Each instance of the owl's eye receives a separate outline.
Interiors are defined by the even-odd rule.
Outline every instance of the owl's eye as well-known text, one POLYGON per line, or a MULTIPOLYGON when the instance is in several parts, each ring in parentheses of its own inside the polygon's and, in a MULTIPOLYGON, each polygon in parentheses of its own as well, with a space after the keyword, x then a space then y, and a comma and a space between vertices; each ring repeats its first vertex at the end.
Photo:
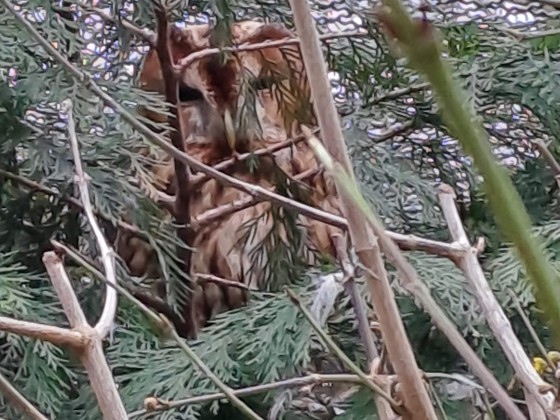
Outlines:
POLYGON ((254 86, 256 90, 260 90, 269 89, 274 85, 274 83, 278 81, 272 76, 268 76, 268 77, 265 76, 254 80, 254 86))
POLYGON ((202 92, 187 85, 183 83, 180 83, 179 88, 179 102, 191 102, 201 100, 204 98, 202 92))

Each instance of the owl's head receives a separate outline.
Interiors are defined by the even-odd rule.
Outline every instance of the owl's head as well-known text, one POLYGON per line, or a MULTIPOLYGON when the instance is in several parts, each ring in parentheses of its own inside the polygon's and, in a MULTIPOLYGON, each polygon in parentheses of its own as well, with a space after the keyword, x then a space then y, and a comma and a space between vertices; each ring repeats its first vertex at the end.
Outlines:
MULTIPOLYGON (((227 145, 226 136, 233 126, 236 138, 235 147, 237 152, 246 152, 259 129, 255 130, 264 119, 286 125, 287 131, 291 131, 289 119, 294 115, 286 115, 286 109, 311 108, 306 80, 298 44, 293 44, 252 49, 226 54, 205 54, 204 50, 216 47, 216 28, 206 24, 172 29, 169 43, 173 60, 180 73, 179 95, 180 105, 188 114, 192 126, 194 112, 198 128, 198 136, 215 142, 219 141, 227 145)), ((293 33, 283 26, 252 21, 236 22, 231 27, 231 44, 235 46, 260 44, 269 41, 285 40, 294 37, 293 33)), ((140 76, 141 87, 147 90, 163 93, 164 89, 159 59, 155 50, 150 50, 144 62, 140 76)))

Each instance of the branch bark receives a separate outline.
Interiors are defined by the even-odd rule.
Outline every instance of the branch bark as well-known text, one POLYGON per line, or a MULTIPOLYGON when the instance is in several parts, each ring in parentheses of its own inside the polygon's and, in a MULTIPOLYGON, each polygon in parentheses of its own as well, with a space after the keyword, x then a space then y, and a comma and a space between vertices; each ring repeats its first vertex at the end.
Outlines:
MULTIPOLYGON (((184 302, 181 302, 183 315, 187 328, 186 334, 194 339, 197 335, 194 308, 192 301, 192 294, 193 286, 189 280, 191 272, 191 252, 194 233, 190 226, 190 205, 189 168, 183 160, 173 158, 175 178, 177 187, 173 214, 177 225, 177 235, 183 243, 177 246, 177 255, 185 275, 184 302)), ((178 82, 173 71, 174 64, 169 42, 170 30, 167 13, 163 5, 156 5, 156 17, 158 29, 156 48, 162 71, 165 88, 165 96, 168 103, 170 116, 168 120, 171 130, 170 136, 173 147, 184 154, 186 149, 184 139, 188 136, 182 123, 179 113, 178 82)))
POLYGON ((15 406, 16 406, 29 418, 35 420, 48 420, 46 416, 45 416, 22 395, 0 372, 0 391, 6 398, 10 402, 15 406))
POLYGON ((63 328, 31 322, 14 319, 6 317, 0 317, 0 331, 4 331, 6 332, 47 341, 59 346, 70 346, 76 348, 80 348, 85 345, 85 341, 81 333, 63 328))
MULTIPOLYGON (((455 205, 455 193, 450 186, 444 184, 439 187, 438 194, 442 210, 450 231, 453 240, 465 248, 463 255, 458 261, 458 266, 463 272, 477 298, 489 326, 513 368, 518 379, 524 387, 527 402, 531 415, 531 419, 546 419, 543 408, 552 408, 555 399, 551 392, 541 393, 540 388, 546 384, 535 370, 522 345, 515 334, 506 315, 496 299, 485 277, 476 255, 476 251, 471 246, 455 205)), ((555 418, 560 417, 560 412, 556 411, 555 418)))
MULTIPOLYGON (((385 269, 379 248, 374 237, 368 229, 364 229, 365 224, 361 212, 353 204, 346 193, 338 189, 343 213, 348 221, 349 232, 361 263, 374 272, 367 271, 365 276, 369 287, 372 301, 381 326, 384 342, 388 350, 389 356, 403 389, 404 403, 408 413, 403 414, 403 418, 438 419, 430 399, 404 328, 385 269)), ((326 148, 343 167, 348 174, 353 174, 352 169, 345 145, 338 117, 332 96, 317 31, 307 3, 300 0, 289 0, 294 16, 294 20, 300 40, 300 47, 306 71, 309 76, 309 83, 316 112, 326 148)))
MULTIPOLYGON (((109 246, 95 217, 88 190, 86 175, 83 169, 72 110, 73 106, 71 100, 67 99, 62 104, 68 118, 68 131, 74 162, 76 176, 75 178, 78 185, 81 200, 85 214, 94 234, 101 254, 101 258, 107 278, 111 283, 116 284, 115 261, 114 251, 109 246)), ((95 327, 95 329, 102 339, 109 333, 115 318, 117 306, 117 293, 114 288, 107 286, 106 288, 105 301, 102 313, 95 327)))
POLYGON ((115 383, 112 378, 112 374, 103 354, 102 339, 98 331, 87 324, 86 318, 74 292, 72 286, 61 261, 54 251, 48 251, 43 256, 43 261, 53 285, 72 328, 80 332, 86 342, 79 354, 80 360, 86 370, 105 420, 121 420, 127 416, 126 411, 118 393, 115 383))

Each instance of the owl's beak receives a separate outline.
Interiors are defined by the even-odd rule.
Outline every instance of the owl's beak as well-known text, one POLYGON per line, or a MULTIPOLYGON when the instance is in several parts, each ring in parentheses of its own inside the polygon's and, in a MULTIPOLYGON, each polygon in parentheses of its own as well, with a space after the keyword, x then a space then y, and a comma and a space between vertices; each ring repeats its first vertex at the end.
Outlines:
POLYGON ((225 133, 227 141, 232 153, 236 153, 236 132, 231 114, 231 113, 227 108, 223 114, 225 133))

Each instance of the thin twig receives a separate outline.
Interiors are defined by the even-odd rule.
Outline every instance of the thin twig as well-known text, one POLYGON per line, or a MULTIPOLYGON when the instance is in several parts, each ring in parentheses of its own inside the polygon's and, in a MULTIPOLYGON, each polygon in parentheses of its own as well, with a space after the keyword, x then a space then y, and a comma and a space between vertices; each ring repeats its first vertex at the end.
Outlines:
MULTIPOLYGON (((253 206, 264 201, 261 197, 248 197, 231 202, 206 211, 200 214, 192 221, 194 229, 199 229, 205 226, 207 226, 221 219, 225 219, 232 214, 253 206)), ((316 175, 322 170, 319 168, 313 168, 300 173, 292 177, 292 181, 303 181, 308 178, 316 175)), ((271 191, 275 190, 274 186, 271 191)))
POLYGON ((542 140, 538 140, 534 142, 534 143, 540 152, 542 156, 552 171, 557 184, 560 188, 560 164, 542 140))
POLYGON ((370 379, 336 344, 329 336, 314 318, 307 308, 302 303, 297 294, 289 288, 285 288, 286 292, 292 302, 301 312, 321 339, 326 347, 336 355, 346 366, 350 370, 360 378, 363 384, 382 397, 390 403, 395 412, 399 413, 403 407, 396 402, 389 394, 370 379))
POLYGON ((45 416, 33 405, 6 379, 4 375, 0 371, 0 393, 4 395, 7 401, 14 405, 13 406, 17 407, 29 418, 35 420, 47 420, 49 419, 45 416))
POLYGON ((509 289, 508 292, 517 311, 525 325, 531 336, 534 342, 549 366, 553 371, 556 371, 557 367, 551 360, 545 347, 531 323, 531 322, 521 305, 520 301, 517 296, 513 291, 514 290, 509 289))
POLYGON ((82 1, 78 1, 77 4, 87 13, 92 14, 96 14, 106 21, 112 22, 116 25, 121 25, 128 30, 133 34, 138 36, 152 46, 155 46, 157 39, 157 35, 152 31, 146 28, 141 28, 133 24, 132 22, 125 18, 113 16, 106 12, 100 8, 91 6, 82 1))
MULTIPOLYGON (((295 37, 252 44, 244 44, 234 47, 209 48, 195 52, 182 59, 177 63, 175 72, 179 76, 183 74, 184 70, 195 62, 209 56, 219 54, 223 52, 243 52, 256 51, 268 48, 296 45, 300 43, 300 39, 295 37)), ((330 40, 342 38, 363 37, 368 36, 368 33, 364 31, 350 31, 346 32, 339 32, 323 34, 319 36, 320 40, 324 42, 330 40)))
POLYGON ((248 291, 251 289, 245 284, 237 281, 228 280, 221 278, 217 276, 209 274, 196 273, 192 276, 198 281, 201 282, 205 282, 214 283, 223 286, 228 287, 232 287, 242 289, 248 291))
MULTIPOLYGON (((248 387, 242 389, 234 390, 233 393, 239 397, 244 397, 277 390, 287 388, 310 385, 319 385, 327 383, 346 383, 363 384, 362 379, 356 375, 350 374, 313 374, 307 376, 288 379, 271 383, 248 387)), ((133 412, 129 414, 129 419, 141 416, 153 411, 164 411, 175 408, 184 407, 190 405, 207 403, 225 398, 225 394, 221 393, 213 393, 172 401, 168 401, 164 404, 157 406, 151 411, 144 409, 133 412)))
MULTIPOLYGON (((222 171, 227 169, 240 162, 247 160, 251 158, 271 155, 283 149, 293 146, 306 139, 303 135, 298 137, 264 148, 252 152, 241 154, 233 158, 227 159, 213 166, 213 168, 222 171)), ((207 175, 203 174, 198 174, 193 176, 191 182, 194 187, 209 179, 207 175)), ((318 133, 318 129, 313 132, 318 133)))
MULTIPOLYGON (((81 202, 82 202, 85 214, 95 236, 100 252, 104 268, 105 274, 109 282, 116 284, 117 282, 115 270, 115 257, 114 252, 107 242, 95 217, 92 206, 87 183, 86 175, 83 169, 73 114, 73 105, 71 99, 66 99, 62 104, 64 110, 66 111, 68 119, 68 132, 74 161, 76 180, 79 189, 81 202)), ((105 301, 102 313, 94 328, 102 339, 110 332, 116 315, 117 303, 117 292, 112 288, 106 287, 105 301)))
POLYGON ((403 96, 408 95, 412 93, 424 90, 430 87, 429 83, 419 83, 405 88, 401 88, 385 94, 372 100, 368 105, 375 105, 385 101, 393 100, 403 96))
MULTIPOLYGON (((358 375, 352 374, 312 374, 307 376, 292 378, 275 382, 253 386, 235 390, 232 391, 236 396, 241 397, 249 396, 261 393, 287 388, 310 385, 319 385, 335 383, 351 383, 363 386, 363 381, 358 375)), ((222 399, 226 397, 224 393, 213 393, 171 401, 167 400, 163 403, 151 408, 150 410, 144 409, 138 410, 129 414, 129 419, 135 418, 141 416, 154 412, 164 411, 196 404, 202 404, 222 399)), ((448 380, 458 382, 483 391, 484 388, 468 379, 456 374, 448 374, 436 372, 423 372, 424 377, 431 380, 448 380)), ((393 375, 389 375, 388 378, 395 379, 393 375)))

